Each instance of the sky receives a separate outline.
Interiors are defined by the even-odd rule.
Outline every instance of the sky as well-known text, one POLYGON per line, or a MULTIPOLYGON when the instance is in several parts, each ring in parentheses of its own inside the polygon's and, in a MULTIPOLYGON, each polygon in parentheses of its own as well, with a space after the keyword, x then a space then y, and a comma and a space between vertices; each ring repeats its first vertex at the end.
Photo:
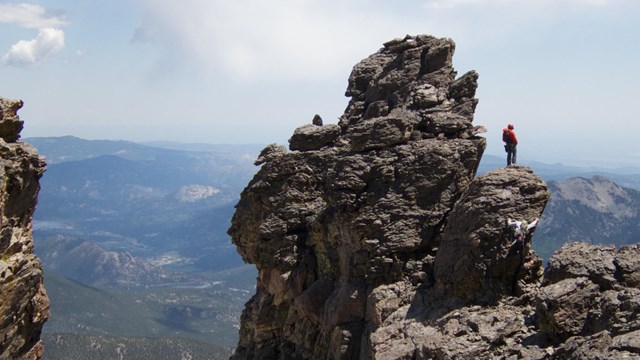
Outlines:
POLYGON ((25 101, 19 115, 25 122, 23 137, 72 135, 88 139, 245 144, 286 143, 296 127, 309 123, 316 113, 327 123, 335 123, 349 101, 344 95, 351 67, 380 48, 384 42, 410 34, 425 34, 451 38, 457 43, 453 63, 460 76, 471 69, 480 73, 475 124, 487 127, 488 153, 502 156, 501 129, 512 122, 519 139, 519 159, 574 165, 640 166, 640 149, 636 136, 640 131, 637 85, 640 81, 640 1, 636 0, 274 0, 46 0, 21 2, 0 2, 0 96, 25 101))

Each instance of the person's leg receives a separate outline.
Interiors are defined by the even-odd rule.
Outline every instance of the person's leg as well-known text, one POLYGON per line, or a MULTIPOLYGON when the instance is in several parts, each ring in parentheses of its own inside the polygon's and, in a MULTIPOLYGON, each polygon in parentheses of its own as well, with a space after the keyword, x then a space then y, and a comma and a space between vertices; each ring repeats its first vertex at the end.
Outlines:
POLYGON ((516 163, 517 149, 517 145, 513 145, 512 148, 512 154, 511 163, 515 164, 516 163))
POLYGON ((512 150, 509 146, 509 148, 507 152, 507 166, 509 166, 512 162, 512 150))

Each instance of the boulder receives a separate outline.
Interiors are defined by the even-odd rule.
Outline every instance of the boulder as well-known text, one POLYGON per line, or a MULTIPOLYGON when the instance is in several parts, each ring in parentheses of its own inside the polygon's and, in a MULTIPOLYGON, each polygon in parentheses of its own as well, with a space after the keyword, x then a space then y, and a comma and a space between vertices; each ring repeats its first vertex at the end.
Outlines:
POLYGON ((17 111, 23 106, 23 102, 20 100, 15 100, 3 98, 0 97, 0 136, 5 142, 10 143, 16 142, 20 137, 20 133, 23 127, 24 122, 20 120, 17 111))
POLYGON ((538 317, 539 326, 540 330, 561 341, 567 339, 572 336, 583 335, 583 330, 586 326, 589 310, 597 296, 599 290, 598 286, 586 278, 568 278, 543 288, 537 295, 536 302, 536 313, 538 317))
POLYGON ((625 286, 630 287, 640 288, 640 260, 640 245, 637 244, 628 246, 622 247, 615 257, 614 262, 616 270, 616 274, 618 281, 622 282, 625 286))
POLYGON ((584 243, 572 243, 564 246, 553 255, 549 261, 549 265, 545 272, 545 280, 550 283, 555 283, 568 278, 586 277, 594 283, 599 285, 602 290, 611 289, 616 282, 616 266, 614 262, 616 254, 614 246, 595 246, 584 243))
POLYGON ((296 129, 293 135, 289 141, 289 146, 290 150, 297 150, 302 151, 317 150, 334 142, 340 134, 340 126, 333 124, 322 126, 311 124, 302 126, 296 129))
POLYGON ((516 166, 506 168, 499 169, 483 175, 471 182, 449 215, 442 242, 435 258, 434 270, 436 285, 444 295, 461 297, 473 303, 489 304, 506 295, 517 295, 519 288, 519 282, 523 280, 528 283, 540 281, 542 272, 542 260, 530 250, 531 232, 525 237, 524 244, 514 243, 513 231, 507 226, 507 218, 530 221, 540 217, 550 196, 545 183, 528 168, 516 166))

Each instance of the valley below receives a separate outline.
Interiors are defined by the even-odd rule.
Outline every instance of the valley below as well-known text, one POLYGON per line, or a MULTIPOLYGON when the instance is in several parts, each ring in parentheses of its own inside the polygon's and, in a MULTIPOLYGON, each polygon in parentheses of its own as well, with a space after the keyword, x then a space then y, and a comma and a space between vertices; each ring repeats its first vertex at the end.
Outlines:
MULTIPOLYGON (((78 353, 66 359, 81 358, 97 348, 112 353, 125 349, 129 355, 169 347, 186 351, 195 359, 208 357, 193 354, 215 353, 226 359, 237 344, 241 310, 254 293, 257 273, 254 265, 245 265, 226 233, 240 193, 258 168, 253 163, 262 146, 212 146, 192 150, 194 146, 175 144, 165 148, 120 141, 92 141, 69 137, 28 139, 48 160, 48 169, 41 181, 42 187, 34 223, 36 252, 41 259, 45 270, 45 285, 52 303, 52 314, 44 329, 43 337, 47 348, 46 359, 61 359, 60 354, 78 353)), ((540 164, 529 165, 550 184, 552 196, 531 245, 545 260, 566 242, 577 241, 623 245, 637 241, 639 196, 633 184, 640 184, 640 175, 540 164), (569 195, 572 189, 581 190, 581 202, 569 195), (614 205, 625 211, 615 213, 609 210, 614 205), (598 207, 606 196, 608 207, 598 207), (619 186, 613 179, 625 183, 628 187, 619 186)), ((485 155, 478 174, 503 166, 501 158, 485 155)), ((163 351, 167 359, 176 357, 174 353, 163 351)))
MULTIPOLYGON (((90 141, 71 137, 27 139, 48 159, 48 170, 42 180, 38 208, 33 220, 36 252, 43 262, 52 315, 43 330, 48 359, 66 358, 55 354, 79 353, 76 358, 87 358, 87 353, 77 352, 87 344, 97 344, 113 353, 118 348, 109 345, 127 340, 128 358, 145 358, 131 355, 153 347, 166 346, 165 342, 170 341, 196 358, 210 349, 225 359, 236 344, 242 307, 254 292, 256 274, 255 267, 244 265, 226 233, 238 195, 255 171, 253 158, 260 148, 256 146, 220 146, 196 151, 161 148, 121 141, 90 141)), ((162 352, 168 360, 176 357, 170 352, 162 352)))

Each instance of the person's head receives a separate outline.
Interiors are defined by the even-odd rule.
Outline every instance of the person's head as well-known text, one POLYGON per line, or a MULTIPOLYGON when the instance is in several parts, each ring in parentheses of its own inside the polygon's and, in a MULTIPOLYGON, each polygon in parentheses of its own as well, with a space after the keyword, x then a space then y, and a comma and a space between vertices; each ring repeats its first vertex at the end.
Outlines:
POLYGON ((509 130, 513 130, 514 129, 514 125, 512 124, 508 124, 508 128, 509 130))

